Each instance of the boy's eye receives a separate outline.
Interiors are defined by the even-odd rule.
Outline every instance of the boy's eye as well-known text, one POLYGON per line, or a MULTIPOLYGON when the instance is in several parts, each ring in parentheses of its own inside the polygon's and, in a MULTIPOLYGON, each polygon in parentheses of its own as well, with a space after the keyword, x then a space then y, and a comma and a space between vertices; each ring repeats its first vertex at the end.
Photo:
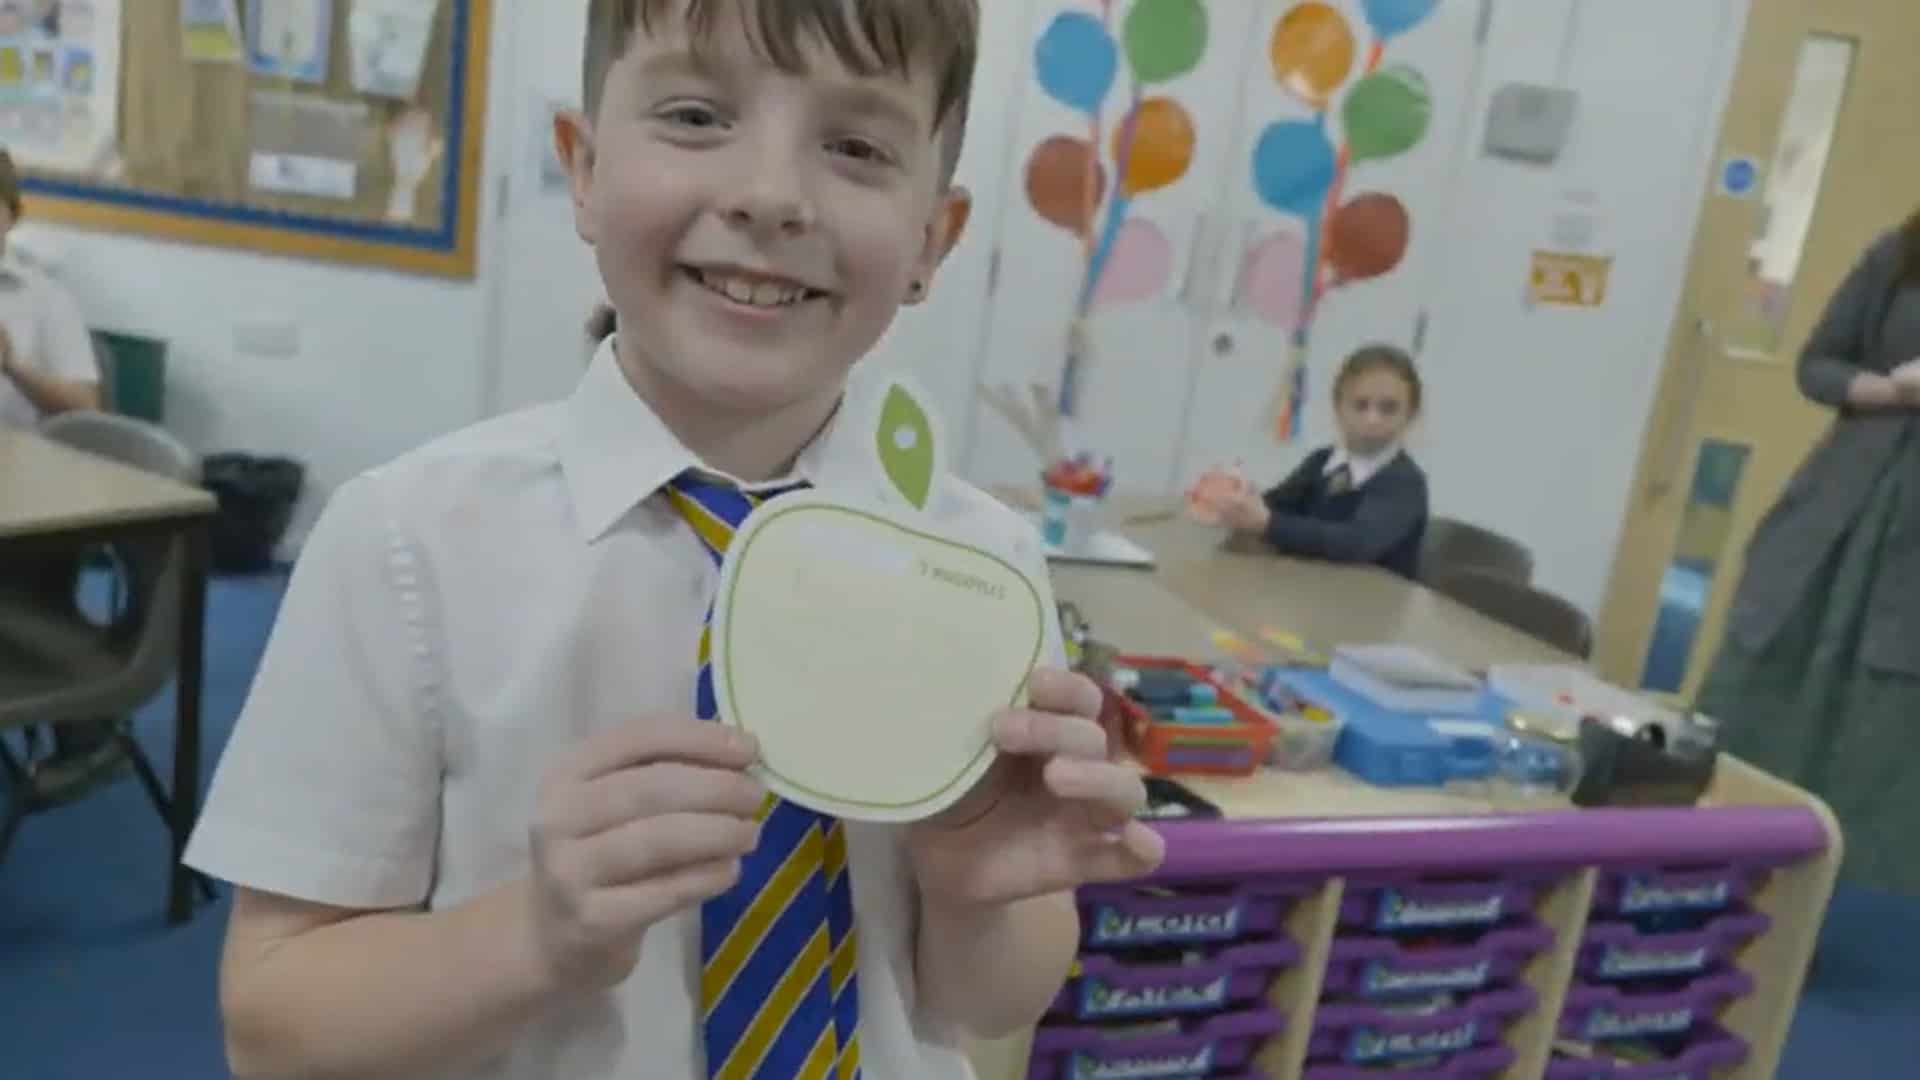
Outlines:
POLYGON ((885 150, 870 140, 854 137, 847 137, 830 140, 827 145, 830 152, 842 155, 857 161, 869 163, 884 163, 890 160, 885 150))
POLYGON ((702 129, 720 126, 721 118, 717 110, 709 106, 695 103, 686 103, 674 105, 662 110, 659 115, 668 122, 681 126, 702 129))

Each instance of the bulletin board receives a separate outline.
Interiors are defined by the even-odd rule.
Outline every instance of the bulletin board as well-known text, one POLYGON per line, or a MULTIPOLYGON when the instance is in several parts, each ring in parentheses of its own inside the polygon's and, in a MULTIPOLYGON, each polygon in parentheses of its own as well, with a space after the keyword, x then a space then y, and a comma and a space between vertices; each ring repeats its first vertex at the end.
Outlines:
POLYGON ((456 278, 473 277, 492 0, 0 0, 0 137, 21 169, 29 217, 92 228, 456 278))

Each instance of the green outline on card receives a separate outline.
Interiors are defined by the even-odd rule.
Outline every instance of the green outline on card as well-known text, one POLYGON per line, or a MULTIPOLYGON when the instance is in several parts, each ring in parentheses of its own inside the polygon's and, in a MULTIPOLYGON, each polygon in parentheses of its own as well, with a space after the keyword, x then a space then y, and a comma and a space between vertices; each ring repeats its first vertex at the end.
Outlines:
MULTIPOLYGON (((1018 703, 1027 686, 1044 644, 1044 608, 1039 592, 1027 574, 995 553, 906 526, 875 513, 848 507, 813 503, 791 507, 773 506, 767 521, 756 527, 737 555, 742 566, 761 533, 783 515, 807 511, 827 511, 841 513, 879 523, 912 536, 963 549, 985 557, 1009 570, 1028 589, 1035 612, 1035 638, 1027 665, 1029 674, 1016 684, 1009 707, 1018 703)), ((956 774, 922 797, 901 802, 872 802, 847 798, 820 791, 792 779, 762 763, 768 774, 793 789, 820 800, 866 809, 896 811, 930 803, 951 791, 981 760, 993 747, 989 740, 965 764, 956 774)), ((727 685, 729 701, 736 701, 731 646, 726 651, 727 664, 721 674, 727 685)), ((727 624, 729 643, 731 638, 734 591, 730 589, 727 598, 727 624)), ((740 729, 752 733, 752 728, 741 722, 740 729)), ((740 573, 735 571, 735 587, 740 573)))

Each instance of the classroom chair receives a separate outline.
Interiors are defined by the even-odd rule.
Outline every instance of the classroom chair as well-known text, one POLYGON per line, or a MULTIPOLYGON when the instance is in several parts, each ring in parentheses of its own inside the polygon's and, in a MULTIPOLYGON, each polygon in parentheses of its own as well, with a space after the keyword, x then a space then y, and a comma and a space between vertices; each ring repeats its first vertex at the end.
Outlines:
MULTIPOLYGON (((125 602, 114 606, 104 624, 95 623, 80 608, 76 592, 85 552, 50 552, 37 562, 43 576, 34 589, 0 606, 0 735, 46 726, 128 715, 159 692, 175 676, 186 550, 180 537, 122 539, 108 545, 111 569, 122 585, 125 602)), ((199 466, 195 456, 160 427, 127 417, 88 412, 63 414, 44 423, 40 432, 49 439, 187 484, 197 481, 199 466)), ((33 769, 0 740, 0 770, 6 777, 7 805, 0 809, 0 860, 27 815, 52 805, 33 777, 33 769)), ((163 821, 169 819, 171 803, 150 761, 122 722, 114 738, 163 821)), ((211 883, 196 877, 202 891, 211 896, 211 883)))
POLYGON ((1594 633, 1592 623, 1587 615, 1569 602, 1550 592, 1486 569, 1466 568, 1453 571, 1432 584, 1437 591, 1478 612, 1583 660, 1591 657, 1594 633))
POLYGON ((1457 570, 1472 569, 1484 570, 1520 583, 1531 583, 1535 561, 1529 548, 1516 540, 1481 526, 1445 517, 1434 517, 1429 522, 1423 542, 1420 563, 1420 576, 1425 583, 1433 584, 1457 570))

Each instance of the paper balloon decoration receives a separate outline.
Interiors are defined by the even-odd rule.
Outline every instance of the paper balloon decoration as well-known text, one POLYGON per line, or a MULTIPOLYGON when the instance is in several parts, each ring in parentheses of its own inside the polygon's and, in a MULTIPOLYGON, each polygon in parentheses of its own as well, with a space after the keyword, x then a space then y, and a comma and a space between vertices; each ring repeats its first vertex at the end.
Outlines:
POLYGON ((1424 137, 1431 119, 1432 105, 1426 81, 1417 71, 1405 66, 1394 66, 1376 72, 1361 80, 1348 95, 1343 110, 1346 134, 1355 163, 1394 157, 1411 149, 1424 137))
POLYGON ((1289 92, 1315 108, 1320 108, 1347 79, 1354 65, 1356 45, 1352 30, 1344 16, 1332 6, 1316 1, 1299 4, 1287 12, 1276 25, 1270 45, 1270 55, 1276 77, 1289 92))
POLYGON ((1157 97, 1143 100, 1114 134, 1113 159, 1122 163, 1121 189, 1128 198, 1171 185, 1185 175, 1193 159, 1196 138, 1193 122, 1183 106, 1171 98, 1157 97))
POLYGON ((1323 126, 1310 120, 1272 123, 1260 136, 1253 155, 1254 188, 1263 201, 1274 210, 1304 216, 1316 214, 1334 180, 1336 169, 1335 153, 1323 126))
POLYGON ((1375 35, 1383 39, 1398 36, 1426 19, 1437 6, 1438 0, 1363 0, 1365 15, 1375 35))
POLYGON ((1198 66, 1206 50, 1209 32, 1207 12, 1203 0, 1138 0, 1128 14, 1123 29, 1126 55, 1136 81, 1149 85, 1168 81, 1190 73, 1198 66))
POLYGON ((1094 210, 1104 197, 1106 178, 1093 146, 1086 140, 1055 134, 1040 143, 1029 158, 1026 174, 1026 191, 1033 209, 1046 221, 1077 234, 1084 234, 1090 226, 1094 210))
POLYGON ((1037 42, 1035 57, 1037 78, 1043 90, 1060 103, 1089 114, 1097 111, 1113 85, 1119 66, 1118 48, 1106 26, 1094 15, 1081 11, 1066 11, 1057 15, 1037 42))
POLYGON ((1340 207, 1329 222, 1327 236, 1327 258, 1340 279, 1351 281, 1374 278, 1393 270, 1405 256, 1410 239, 1410 218, 1404 206, 1393 194, 1369 193, 1357 197, 1340 207))
POLYGON ((1153 221, 1137 218, 1129 218, 1120 226, 1101 274, 1094 296, 1094 306, 1109 306, 1146 300, 1158 294, 1167 284, 1173 263, 1174 249, 1163 231, 1153 221))
POLYGON ((1284 331, 1297 329, 1305 305, 1307 284, 1305 239, 1298 233, 1283 230, 1265 237, 1247 251, 1240 271, 1236 300, 1240 307, 1251 311, 1271 326, 1284 331))

